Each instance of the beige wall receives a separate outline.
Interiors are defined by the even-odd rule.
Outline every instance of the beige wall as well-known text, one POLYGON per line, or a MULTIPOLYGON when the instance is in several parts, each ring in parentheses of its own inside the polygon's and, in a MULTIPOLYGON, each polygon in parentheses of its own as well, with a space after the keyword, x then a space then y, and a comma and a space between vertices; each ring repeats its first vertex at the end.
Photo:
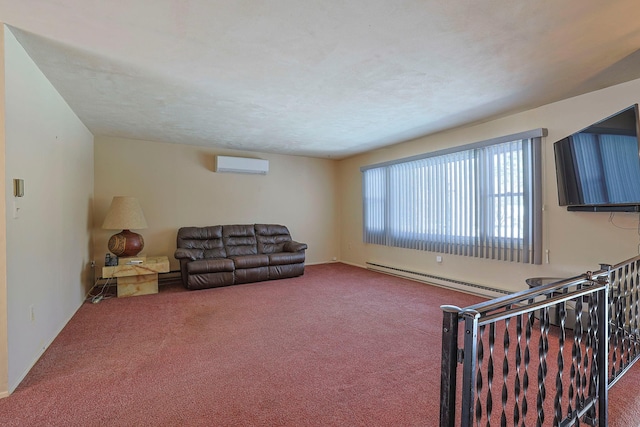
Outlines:
POLYGON ((597 270, 600 262, 615 263, 637 255, 639 251, 638 214, 616 213, 611 222, 609 213, 588 213, 570 212, 558 206, 553 146, 554 142, 618 111, 640 101, 640 79, 500 119, 427 137, 346 159, 340 162, 338 170, 340 186, 339 199, 341 222, 341 252, 343 261, 363 266, 369 260, 445 277, 511 290, 523 289, 525 278, 536 276, 567 277, 589 270, 597 270), (516 133, 540 127, 547 128, 549 133, 543 144, 544 251, 548 251, 549 259, 543 265, 535 266, 443 254, 443 264, 435 263, 436 253, 387 247, 362 243, 361 166, 372 164, 516 133))
POLYGON ((340 256, 336 199, 336 161, 295 156, 225 151, 196 146, 105 137, 97 137, 95 141, 95 251, 97 264, 103 265, 109 237, 114 231, 100 229, 113 195, 125 195, 138 197, 150 228, 138 231, 146 239, 142 255, 169 255, 172 271, 179 268, 174 256, 177 228, 184 226, 203 226, 220 224, 275 223, 287 225, 294 239, 308 244, 307 263, 327 262, 340 256), (213 172, 215 154, 269 159, 271 169, 267 175, 254 175, 213 172))
MULTIPOLYGON (((90 263, 93 181, 93 137, 5 26, 4 55, 5 142, 6 165, 3 175, 3 202, 7 208, 3 210, 6 220, 6 235, 8 347, 8 390, 12 391, 80 306, 91 284, 90 263), (25 195, 20 198, 13 198, 12 183, 13 178, 24 179, 25 195), (19 216, 16 220, 12 214, 14 203, 19 205, 19 216)), ((3 246, 0 242, 0 257, 3 246)), ((0 263, 0 278, 3 271, 0 263)))

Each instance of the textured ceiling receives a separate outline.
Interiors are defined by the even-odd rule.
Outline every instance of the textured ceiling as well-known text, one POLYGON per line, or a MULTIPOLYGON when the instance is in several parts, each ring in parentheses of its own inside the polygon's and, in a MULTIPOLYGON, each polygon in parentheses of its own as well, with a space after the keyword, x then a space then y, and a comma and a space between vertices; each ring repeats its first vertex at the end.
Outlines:
POLYGON ((339 158, 462 125, 498 117, 640 77, 640 3, 636 0, 544 0, 532 1, 488 0, 378 0, 326 1, 313 0, 231 1, 209 0, 0 0, 0 17, 83 122, 94 134, 256 151, 339 158))

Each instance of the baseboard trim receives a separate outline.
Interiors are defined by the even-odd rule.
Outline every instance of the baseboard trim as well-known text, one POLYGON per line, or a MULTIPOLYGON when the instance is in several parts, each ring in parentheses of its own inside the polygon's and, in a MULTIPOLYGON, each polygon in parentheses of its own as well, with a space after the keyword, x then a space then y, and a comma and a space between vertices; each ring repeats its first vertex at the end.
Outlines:
POLYGON ((483 285, 463 281, 411 270, 381 264, 373 262, 367 262, 367 269, 374 271, 420 282, 440 287, 489 298, 494 298, 510 294, 511 292, 501 289, 483 285))
POLYGON ((305 266, 321 265, 330 264, 340 263, 343 261, 337 260, 335 261, 325 261, 315 262, 311 263, 305 262, 305 266))
POLYGON ((367 269, 367 266, 365 265, 360 264, 346 261, 340 261, 341 263, 356 267, 360 268, 367 269))

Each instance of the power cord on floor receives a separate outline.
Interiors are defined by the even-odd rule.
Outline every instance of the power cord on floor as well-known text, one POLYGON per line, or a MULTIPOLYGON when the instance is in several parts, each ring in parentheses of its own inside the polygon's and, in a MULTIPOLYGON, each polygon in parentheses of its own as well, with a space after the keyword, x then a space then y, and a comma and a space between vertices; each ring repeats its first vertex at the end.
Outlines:
POLYGON ((112 295, 107 294, 106 290, 109 285, 111 281, 111 278, 107 278, 103 284, 100 287, 99 284, 100 279, 98 278, 89 292, 87 297, 85 301, 93 303, 98 303, 103 300, 112 298, 112 295), (94 294, 94 289, 99 288, 98 292, 94 294))

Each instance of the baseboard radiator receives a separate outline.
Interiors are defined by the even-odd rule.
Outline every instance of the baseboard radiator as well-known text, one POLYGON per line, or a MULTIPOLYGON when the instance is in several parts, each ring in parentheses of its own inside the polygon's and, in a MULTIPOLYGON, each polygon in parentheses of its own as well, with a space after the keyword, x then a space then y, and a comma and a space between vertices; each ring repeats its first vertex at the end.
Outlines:
POLYGON ((366 262, 367 269, 404 278, 418 281, 434 285, 487 297, 494 297, 511 294, 511 292, 505 290, 463 281, 452 279, 430 274, 381 264, 373 262, 366 262))

